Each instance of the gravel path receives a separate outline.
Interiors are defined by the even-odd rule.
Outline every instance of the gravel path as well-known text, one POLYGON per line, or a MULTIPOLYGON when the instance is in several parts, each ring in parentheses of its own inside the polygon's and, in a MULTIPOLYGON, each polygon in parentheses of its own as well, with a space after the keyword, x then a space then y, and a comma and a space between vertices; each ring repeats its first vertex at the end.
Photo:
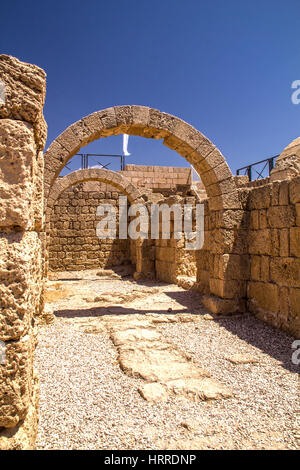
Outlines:
MULTIPOLYGON (((57 318, 53 324, 40 326, 36 362, 41 384, 39 436, 37 446, 41 449, 189 449, 196 448, 233 449, 297 449, 296 413, 299 409, 299 369, 291 364, 291 345, 293 338, 262 323, 249 315, 238 317, 214 320, 199 304, 199 295, 174 285, 156 284, 151 295, 151 289, 154 284, 141 285, 129 280, 111 279, 98 279, 93 272, 81 280, 75 280, 76 274, 67 281, 58 281, 66 288, 66 296, 49 304, 56 310, 57 318), (197 322, 156 324, 156 328, 169 340, 188 353, 216 379, 229 387, 234 394, 233 398, 218 401, 194 402, 187 399, 171 397, 166 403, 150 403, 144 400, 137 391, 143 380, 131 378, 122 372, 117 361, 118 354, 101 322, 101 315, 112 311, 109 306, 93 302, 95 295, 107 292, 128 294, 129 302, 121 301, 113 307, 124 314, 152 312, 167 313, 169 307, 173 311, 197 313, 201 316, 197 322), (254 364, 234 364, 227 359, 237 353, 250 353, 258 362, 254 364), (145 297, 134 301, 130 297, 131 289, 146 290, 145 297), (98 326, 94 332, 89 326, 96 322, 98 326)), ((49 283, 50 290, 62 290, 57 281, 49 283)))

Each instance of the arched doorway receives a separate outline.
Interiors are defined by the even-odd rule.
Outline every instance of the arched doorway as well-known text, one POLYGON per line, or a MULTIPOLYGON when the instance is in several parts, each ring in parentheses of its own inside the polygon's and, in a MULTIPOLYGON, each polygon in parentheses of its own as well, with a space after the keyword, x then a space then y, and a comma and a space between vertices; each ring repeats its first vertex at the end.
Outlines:
POLYGON ((78 152, 80 148, 100 138, 124 133, 156 139, 162 139, 164 144, 178 153, 194 166, 201 178, 208 196, 207 218, 205 244, 199 255, 199 262, 197 279, 203 287, 202 291, 213 296, 207 303, 208 308, 216 312, 237 310, 240 298, 245 296, 245 284, 236 279, 233 267, 242 255, 236 248, 237 229, 243 216, 242 203, 239 199, 239 194, 235 179, 223 156, 213 143, 200 132, 179 118, 152 108, 132 105, 134 106, 117 106, 93 113, 70 126, 54 140, 45 153, 45 169, 44 182, 45 208, 55 181, 68 160, 78 152))
MULTIPOLYGON (((127 197, 129 204, 133 204, 143 201, 142 196, 142 192, 132 184, 124 177, 120 174, 109 170, 105 170, 97 168, 89 168, 91 169, 77 170, 61 178, 58 178, 52 188, 47 202, 46 213, 47 248, 45 255, 47 266, 46 270, 48 271, 49 261, 49 252, 51 249, 51 237, 52 233, 51 226, 51 219, 54 215, 53 210, 61 195, 66 192, 69 188, 76 187, 82 183, 93 182, 104 183, 114 188, 122 195, 127 197)), ((114 241, 115 245, 111 245, 106 254, 108 259, 108 254, 111 250, 123 247, 122 251, 129 250, 125 257, 130 262, 134 262, 136 258, 136 242, 128 239, 123 241, 117 240, 114 241), (122 245, 126 242, 126 247, 122 245), (117 244, 121 246, 116 247, 117 244)), ((90 240, 90 230, 88 230, 89 239, 89 243, 98 246, 98 251, 101 250, 101 242, 95 234, 92 240, 90 240)), ((80 236, 84 239, 84 230, 81 232, 75 229, 76 237, 80 236)), ((84 253, 88 255, 94 254, 97 258, 96 247, 93 245, 91 253, 84 253)), ((96 207, 94 207, 94 217, 96 220, 96 207)), ((77 224, 80 225, 80 221, 75 218, 77 224)), ((65 235, 66 230, 60 232, 65 235)), ((74 243, 74 238, 69 240, 74 243)), ((99 267, 96 261, 95 267, 99 267)), ((68 221, 63 222, 68 224, 68 221)), ((61 262, 62 265, 66 264, 61 262)))

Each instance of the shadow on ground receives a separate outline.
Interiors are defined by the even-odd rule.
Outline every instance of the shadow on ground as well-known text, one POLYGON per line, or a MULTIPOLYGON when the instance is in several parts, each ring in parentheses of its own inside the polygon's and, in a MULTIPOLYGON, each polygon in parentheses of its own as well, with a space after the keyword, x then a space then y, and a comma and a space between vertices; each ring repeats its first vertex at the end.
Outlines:
MULTIPOLYGON (((224 328, 240 339, 259 349, 281 363, 282 367, 294 373, 299 373, 299 366, 293 364, 291 361, 293 351, 292 344, 295 339, 291 336, 264 323, 249 313, 244 315, 220 316, 215 316, 211 321, 217 322, 222 328, 224 328)), ((173 315, 185 313, 203 315, 207 315, 207 312, 201 304, 201 294, 191 291, 167 291, 164 293, 183 307, 175 310, 165 309, 138 309, 117 305, 98 307, 93 307, 85 309, 71 309, 57 310, 54 312, 57 317, 66 318, 93 317, 108 315, 120 315, 120 316, 137 314, 144 315, 148 313, 152 313, 162 315, 173 315)))

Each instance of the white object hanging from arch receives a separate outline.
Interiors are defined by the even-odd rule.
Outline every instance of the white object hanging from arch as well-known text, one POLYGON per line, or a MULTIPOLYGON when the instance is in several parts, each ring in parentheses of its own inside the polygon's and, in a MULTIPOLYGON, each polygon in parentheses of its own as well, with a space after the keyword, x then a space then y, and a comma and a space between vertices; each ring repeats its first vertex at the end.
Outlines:
POLYGON ((126 156, 132 155, 128 152, 128 145, 129 135, 125 134, 123 134, 123 155, 126 156))

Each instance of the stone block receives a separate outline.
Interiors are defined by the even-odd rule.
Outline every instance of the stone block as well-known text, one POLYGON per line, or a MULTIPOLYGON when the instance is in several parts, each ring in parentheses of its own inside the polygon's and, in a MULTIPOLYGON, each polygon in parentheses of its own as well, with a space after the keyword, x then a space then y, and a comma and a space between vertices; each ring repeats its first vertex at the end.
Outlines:
POLYGON ((258 210, 254 210, 250 212, 250 228, 256 230, 260 229, 259 228, 259 212, 258 210))
POLYGON ((300 289, 291 288, 289 292, 290 296, 290 301, 291 315, 295 318, 296 318, 300 319, 300 289))
POLYGON ((261 187, 255 188, 250 192, 248 202, 248 208, 251 210, 260 209, 264 209, 270 207, 271 203, 271 185, 267 185, 261 187))
POLYGON ((300 287, 300 259, 292 258, 282 258, 276 257, 271 259, 270 265, 271 275, 271 280, 277 284, 281 286, 294 287, 300 287))
POLYGON ((279 309, 279 299, 278 286, 274 284, 269 283, 257 282, 252 282, 252 281, 248 283, 248 298, 252 300, 256 303, 258 307, 268 311, 277 312, 279 309))
POLYGON ((34 212, 35 186, 33 180, 33 168, 37 167, 36 157, 37 153, 31 125, 20 121, 15 121, 7 119, 0 119, 0 150, 1 170, 0 193, 1 204, 0 209, 0 228, 13 228, 18 227, 22 229, 34 229, 34 212))
POLYGON ((289 181, 283 181, 280 183, 279 190, 279 205, 288 205, 289 203, 289 181))
POLYGON ((24 121, 33 125, 36 145, 41 150, 43 149, 46 141, 47 133, 47 126, 43 116, 43 107, 45 99, 46 87, 46 74, 42 69, 34 65, 22 62, 13 57, 5 55, 0 55, 0 78, 5 86, 5 104, 0 106, 0 118, 10 119, 18 121, 24 121))
POLYGON ((237 301, 235 300, 222 299, 214 296, 208 295, 210 296, 206 295, 202 297, 201 301, 203 304, 208 310, 214 314, 225 314, 234 313, 238 311, 239 309, 239 305, 237 301))
POLYGON ((261 279, 261 256, 252 256, 251 259, 251 280, 255 280, 257 281, 261 279))
POLYGON ((35 345, 35 339, 32 330, 29 334, 16 341, 11 341, 5 344, 5 360, 4 364, 0 365, 0 427, 11 428, 17 425, 21 421, 25 419, 30 402, 33 390, 33 356, 35 345))
POLYGON ((289 186, 289 190, 290 202, 293 204, 300 203, 300 176, 299 176, 295 178, 293 178, 290 182, 289 186))
POLYGON ((226 279, 228 280, 220 279, 210 279, 209 283, 210 285, 210 290, 213 295, 221 298, 230 299, 244 297, 246 296, 246 282, 234 280, 226 279))
POLYGON ((295 208, 290 205, 286 206, 273 206, 268 209, 268 223, 271 228, 287 228, 295 225, 295 208))
POLYGON ((219 257, 218 264, 218 271, 217 276, 221 279, 244 280, 248 280, 250 277, 250 258, 248 255, 224 254, 219 257))
POLYGON ((253 230, 249 231, 249 254, 264 255, 271 255, 272 251, 272 241, 271 232, 268 228, 264 230, 253 230))
POLYGON ((33 179, 34 191, 33 198, 34 196, 33 205, 34 229, 35 231, 39 232, 43 230, 44 224, 44 214, 43 210, 44 202, 44 186, 43 182, 44 170, 44 156, 42 151, 37 153, 37 158, 38 159, 34 160, 33 171, 33 179))
POLYGON ((15 427, 9 428, 2 428, 0 431, 0 450, 35 450, 36 444, 36 438, 38 430, 38 418, 39 396, 39 384, 38 377, 34 374, 33 383, 33 390, 26 415, 24 420, 18 423, 15 427))
POLYGON ((294 256, 298 258, 300 258, 300 227, 292 227, 290 230, 290 256, 294 256))
POLYGON ((300 224, 300 203, 298 203, 295 205, 296 213, 296 224, 299 228, 300 224))
POLYGON ((266 256, 262 256, 261 259, 261 280, 265 282, 269 282, 270 278, 270 257, 266 256))
POLYGON ((288 257, 290 253, 289 252, 289 238, 290 240, 289 233, 289 229, 283 229, 279 231, 280 241, 280 256, 283 257, 288 257))
POLYGON ((18 233, 0 234, 0 340, 5 341, 17 339, 26 333, 30 325, 33 315, 39 311, 39 300, 41 288, 42 265, 41 254, 41 242, 35 232, 16 232, 18 233))

